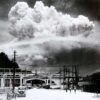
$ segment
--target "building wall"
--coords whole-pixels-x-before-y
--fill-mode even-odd
[[[2,75],[4,76],[0,77],[0,87],[12,87],[13,85],[13,75],[12,74],[8,75],[10,74],[5,74],[7,75]],[[15,75],[15,78],[14,83],[15,87],[17,87],[23,84],[22,81],[23,83],[22,78],[23,75]]]

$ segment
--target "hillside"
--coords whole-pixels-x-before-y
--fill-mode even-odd
[[[15,68],[19,68],[17,63],[15,63],[9,59],[7,55],[5,53],[1,52],[0,55],[0,68],[13,68],[15,65]]]

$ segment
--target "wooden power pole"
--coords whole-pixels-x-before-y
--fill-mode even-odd
[[[13,64],[13,94],[15,90],[15,69],[16,65],[15,67],[16,57],[16,51],[14,51],[14,55]]]

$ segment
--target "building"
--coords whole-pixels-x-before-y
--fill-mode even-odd
[[[8,69],[10,68],[0,68],[0,88],[12,88],[14,84],[14,87],[25,86],[27,86],[27,84],[31,84],[32,87],[37,86],[37,87],[46,86],[50,86],[50,84],[54,85],[55,83],[51,78],[51,76],[47,74],[43,73],[39,73],[37,74],[36,72],[32,73],[31,71],[26,70],[22,70],[18,68],[15,69],[15,76],[14,73],[14,69],[12,68]]]
[[[13,74],[14,70],[13,72],[13,68],[0,68],[0,87],[12,87],[13,85],[13,81],[15,86],[15,87],[22,86],[24,84],[25,84],[23,79],[27,73],[27,75],[32,73],[31,72],[31,71],[22,70],[17,68],[16,70],[15,68],[15,77]]]

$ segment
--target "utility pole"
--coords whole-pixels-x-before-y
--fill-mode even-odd
[[[75,76],[74,74],[75,74],[74,70],[74,66],[72,64],[72,87],[74,90],[74,85],[75,85],[74,81],[75,79],[74,80]]]
[[[66,78],[67,76],[66,80],[67,78],[66,83],[66,93],[68,89],[68,69],[66,67]]]
[[[63,89],[65,89],[65,85],[66,79],[66,73],[65,64],[63,67]]]
[[[75,66],[75,82],[76,88],[78,88],[79,76],[79,74],[77,66]]]
[[[61,82],[62,76],[62,75],[61,71],[62,73],[61,69],[61,67],[59,71],[60,77],[59,75],[60,83],[60,87],[61,89],[61,85],[62,83],[61,84],[62,80]]]
[[[68,89],[70,89],[70,70],[68,68],[67,71],[68,75],[67,73],[68,79]]]
[[[13,94],[15,90],[15,66],[13,66]],[[16,51],[14,51],[14,54],[13,65],[15,65],[16,59]]]

